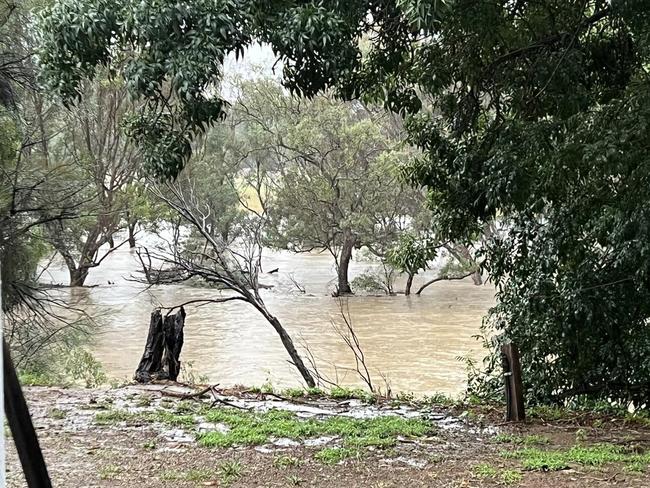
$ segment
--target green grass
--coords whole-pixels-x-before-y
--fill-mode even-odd
[[[48,416],[54,419],[60,420],[66,418],[66,412],[60,409],[56,408],[50,408],[48,412]]]
[[[348,399],[358,399],[370,403],[376,402],[376,396],[362,389],[358,388],[349,388],[345,387],[335,386],[330,390],[329,395],[331,398],[343,400]]]
[[[24,386],[68,386],[60,375],[50,374],[43,372],[19,372],[19,382]]]
[[[295,475],[289,475],[291,476],[287,476],[286,480],[289,485],[292,486],[297,486],[304,482],[305,481],[301,478]]]
[[[196,421],[193,415],[181,415],[164,410],[159,410],[152,412],[130,412],[123,410],[110,410],[96,414],[94,419],[96,424],[101,425],[111,425],[124,422],[128,424],[135,424],[159,422],[168,425],[180,427],[190,427],[195,425]]]
[[[541,445],[546,445],[550,442],[548,438],[544,436],[540,435],[528,435],[524,436],[513,434],[499,434],[493,438],[494,442],[499,443],[509,443],[513,444],[530,446]]]
[[[300,388],[288,388],[283,391],[283,395],[290,398],[299,398],[305,396],[306,392],[304,389]]]
[[[610,444],[598,444],[589,447],[575,446],[567,450],[543,450],[535,448],[527,448],[520,450],[500,453],[504,457],[518,459],[525,470],[538,471],[555,471],[568,468],[572,464],[597,467],[612,463],[621,463],[634,466],[638,468],[645,469],[650,462],[650,453],[643,454],[627,453],[622,447]]]
[[[489,478],[497,476],[498,470],[492,466],[486,463],[482,463],[475,466],[473,470],[475,475],[480,478]]]
[[[221,481],[224,485],[228,485],[241,477],[243,472],[243,466],[239,461],[235,460],[231,460],[229,461],[225,461],[219,465],[219,472]]]
[[[518,471],[512,470],[503,470],[499,476],[501,483],[505,485],[510,485],[519,483],[523,478],[522,474]]]
[[[477,464],[473,469],[474,474],[477,478],[486,479],[491,479],[499,482],[499,484],[506,485],[511,485],[516,484],[524,478],[519,471],[507,469],[501,470],[486,463]]]
[[[162,472],[159,477],[161,481],[176,481],[199,482],[204,482],[216,479],[220,474],[214,469],[207,469],[203,468],[201,469],[192,469],[185,471],[170,470]]]
[[[98,474],[101,480],[110,480],[116,478],[121,472],[121,467],[114,465],[107,465],[99,469]]]
[[[279,455],[274,457],[273,462],[274,467],[281,469],[285,469],[291,467],[300,465],[300,459],[296,457],[289,455]]]
[[[315,458],[321,462],[328,464],[336,464],[340,462],[345,459],[353,457],[357,457],[357,458],[361,456],[361,452],[357,449],[342,447],[332,447],[330,448],[325,448],[319,451],[315,454]]]
[[[396,436],[420,437],[432,431],[432,426],[422,419],[406,419],[395,416],[386,416],[369,419],[357,419],[343,416],[331,417],[321,420],[313,419],[301,420],[291,412],[279,410],[273,410],[261,413],[225,408],[209,410],[205,415],[206,421],[226,424],[231,429],[225,433],[216,431],[201,433],[197,436],[199,444],[208,447],[229,447],[235,445],[254,445],[266,443],[270,437],[300,439],[325,435],[341,436],[348,447],[365,447],[369,446],[388,447],[394,445]]]

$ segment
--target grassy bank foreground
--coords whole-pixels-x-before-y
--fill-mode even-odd
[[[179,386],[157,385],[146,387],[127,387],[108,390],[61,389],[50,387],[26,387],[26,393],[53,481],[56,487],[154,487],[247,486],[390,487],[432,486],[449,487],[508,486],[535,487],[650,486],[650,421],[649,417],[546,409],[530,410],[530,419],[524,424],[503,424],[501,409],[482,405],[469,406],[436,398],[417,402],[410,398],[389,401],[366,397],[359,399],[353,391],[337,390],[326,396],[317,391],[300,392],[295,390],[277,394],[253,389],[206,392],[202,397],[182,398],[193,391]],[[8,487],[25,486],[10,437],[7,442]]]

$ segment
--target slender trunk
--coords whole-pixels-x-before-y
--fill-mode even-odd
[[[481,270],[476,270],[471,276],[472,279],[474,284],[478,286],[483,284],[482,275],[480,271]]]
[[[337,296],[352,294],[352,291],[349,283],[348,272],[349,266],[352,256],[355,240],[349,231],[344,231],[344,240],[339,259],[337,273],[338,277]]]
[[[268,321],[276,331],[280,337],[281,341],[290,357],[293,365],[297,368],[308,387],[312,388],[316,386],[315,381],[303,361],[295,347],[291,338],[277,318],[267,312],[263,312]]]
[[[110,249],[114,249],[115,247],[115,243],[112,235],[110,235],[107,239],[107,241],[109,245]]]
[[[69,268],[70,282],[70,286],[74,287],[83,286],[88,275],[89,270],[85,267],[81,267],[79,268]]]
[[[129,247],[131,248],[136,248],[135,231],[136,224],[134,221],[133,223],[129,223],[128,228],[128,237]]]
[[[409,273],[407,279],[405,289],[405,295],[408,296],[410,295],[413,281],[415,274],[416,273]]]

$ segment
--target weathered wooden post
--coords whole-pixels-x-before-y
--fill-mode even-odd
[[[504,378],[506,402],[507,409],[506,414],[506,421],[513,421],[517,422],[525,420],[524,399],[521,369],[519,354],[517,347],[513,343],[508,343],[503,345],[501,349],[504,374]]]
[[[142,357],[133,378],[138,382],[143,383],[156,379],[169,379],[176,382],[180,369],[180,355],[184,339],[183,329],[186,313],[182,306],[177,313],[163,317],[159,309],[154,310],[151,314],[150,324],[146,344]]]

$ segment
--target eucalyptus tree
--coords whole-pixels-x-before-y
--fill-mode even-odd
[[[288,247],[297,252],[324,250],[332,254],[337,272],[337,294],[351,294],[348,272],[354,249],[364,246],[382,257],[423,204],[422,195],[401,182],[398,172],[399,164],[412,157],[408,149],[400,147],[399,142],[389,137],[382,117],[359,104],[344,103],[325,96],[318,96],[311,100],[295,98],[287,94],[274,82],[265,80],[243,84],[241,96],[233,108],[233,116],[252,140],[249,144],[251,153],[261,153],[272,157],[266,168],[276,178],[267,181],[270,195],[268,207],[272,225],[269,237],[274,246]]]
[[[66,178],[79,184],[79,192],[69,198],[67,204],[78,209],[78,217],[68,221],[51,221],[46,227],[45,237],[62,257],[69,272],[71,286],[83,286],[91,268],[98,267],[116,247],[112,244],[114,236],[129,225],[129,208],[128,187],[135,179],[139,155],[135,146],[123,131],[123,118],[128,105],[124,88],[106,81],[89,88],[84,100],[71,110],[63,112],[57,136],[52,139],[49,150],[49,159]],[[50,186],[49,191],[57,192],[59,186],[55,183]]]

